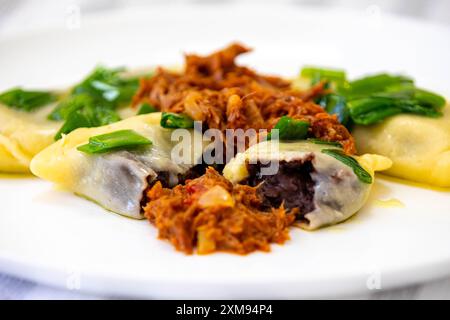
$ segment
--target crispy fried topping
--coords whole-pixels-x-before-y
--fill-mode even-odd
[[[287,214],[283,207],[266,211],[261,211],[262,203],[256,188],[243,185],[233,185],[216,171],[212,168],[208,168],[205,174],[199,178],[188,180],[185,185],[179,185],[172,189],[165,188],[158,182],[148,191],[147,196],[150,201],[144,208],[145,216],[159,229],[159,238],[169,240],[177,250],[190,254],[194,252],[196,246],[198,254],[205,254],[217,251],[224,251],[245,254],[257,250],[270,251],[270,243],[282,243],[289,239],[287,227],[295,221],[295,210]]]
[[[304,92],[292,89],[289,81],[277,77],[261,75],[248,68],[236,65],[235,60],[238,55],[248,52],[248,48],[238,44],[233,44],[228,47],[209,56],[185,55],[185,71],[181,73],[173,72],[160,68],[152,78],[141,80],[140,88],[133,100],[133,106],[146,102],[160,110],[166,112],[185,113],[195,120],[202,121],[210,128],[227,129],[271,129],[282,115],[288,115],[294,118],[308,121],[310,125],[310,134],[314,137],[330,141],[336,141],[342,144],[346,152],[351,154],[355,152],[354,140],[346,128],[339,123],[335,115],[330,115],[312,101],[318,94],[325,92],[323,84],[319,83],[308,91]]]
[[[245,254],[258,250],[270,251],[270,243],[284,243],[288,238],[288,228],[294,221],[300,210],[307,212],[312,204],[313,186],[307,180],[309,172],[298,172],[287,168],[283,174],[264,181],[257,181],[252,185],[233,185],[211,167],[202,176],[187,180],[172,189],[165,187],[160,180],[149,187],[143,204],[145,216],[159,230],[159,238],[168,240],[180,251],[190,254],[196,250],[201,254],[223,251]],[[327,113],[313,101],[317,96],[326,92],[322,82],[304,92],[293,89],[290,81],[277,77],[261,75],[250,69],[236,64],[236,57],[251,50],[239,44],[232,45],[208,56],[186,55],[184,72],[174,72],[160,68],[152,78],[141,80],[140,88],[133,100],[134,106],[147,102],[161,111],[183,113],[198,121],[202,121],[208,128],[227,129],[271,129],[283,115],[310,122],[309,135],[325,140],[340,142],[347,153],[355,153],[354,140],[345,127],[339,123],[336,117]],[[280,181],[289,182],[289,187],[280,186]],[[290,208],[289,214],[284,207],[285,203]]]

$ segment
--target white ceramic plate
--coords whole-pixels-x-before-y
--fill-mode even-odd
[[[156,239],[156,231],[147,221],[134,221],[107,212],[96,205],[35,178],[2,175],[0,181],[0,271],[57,286],[114,295],[165,298],[271,298],[334,297],[345,294],[368,293],[370,289],[380,287],[384,289],[450,275],[450,193],[401,184],[391,179],[378,179],[368,203],[358,215],[343,224],[315,232],[308,232],[296,229],[291,231],[292,239],[283,246],[273,245],[271,253],[256,253],[245,256],[218,254],[203,256],[187,256],[177,252],[167,243]],[[96,64],[137,66],[182,63],[182,51],[209,52],[236,39],[256,48],[253,54],[242,57],[241,61],[265,72],[294,76],[302,64],[316,64],[346,68],[352,76],[378,71],[403,72],[416,78],[419,84],[450,96],[450,30],[446,28],[366,12],[318,11],[295,6],[285,7],[259,7],[256,11],[246,7],[212,7],[160,7],[132,9],[83,20],[80,29],[72,30],[61,28],[12,37],[0,40],[0,90],[17,85],[42,88],[68,85],[78,80]],[[405,206],[384,207],[376,200],[399,199]]]

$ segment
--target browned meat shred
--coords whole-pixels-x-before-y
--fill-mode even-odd
[[[168,178],[163,174],[146,189],[143,201],[144,215],[159,230],[159,238],[168,240],[177,250],[190,254],[196,251],[201,254],[222,251],[244,254],[258,250],[269,251],[271,243],[284,243],[288,238],[288,227],[294,222],[295,218],[313,210],[314,184],[310,175],[312,169],[311,160],[304,163],[281,163],[279,174],[258,180],[258,166],[249,166],[250,177],[246,184],[233,185],[212,168],[197,167],[184,176],[178,178],[180,184],[169,189]],[[159,68],[153,77],[141,80],[140,88],[133,99],[134,107],[146,102],[164,112],[183,113],[198,121],[202,121],[208,128],[227,129],[271,129],[283,115],[310,122],[309,135],[323,140],[340,142],[347,153],[351,154],[355,152],[354,140],[345,127],[338,122],[336,116],[327,114],[321,107],[313,102],[314,98],[326,92],[322,82],[304,92],[293,89],[291,82],[278,77],[262,75],[248,68],[235,64],[236,57],[251,50],[239,44],[233,44],[224,49],[207,56],[185,55],[185,71],[176,72]]]
[[[257,250],[270,251],[270,243],[282,243],[289,239],[287,227],[295,221],[295,209],[288,215],[282,206],[265,211],[260,210],[262,203],[261,199],[257,194],[257,189],[249,186],[232,184],[210,166],[202,177],[190,180],[184,185],[179,185],[172,189],[162,187],[162,183],[158,182],[148,191],[147,196],[150,200],[144,209],[146,217],[158,228],[159,238],[169,240],[177,250],[190,254],[194,252],[196,246],[198,254],[205,254],[217,251],[224,251],[242,254],[246,254]]]
[[[287,115],[293,118],[305,120],[310,123],[310,135],[324,140],[341,142],[346,152],[351,154],[355,152],[354,140],[346,128],[338,122],[336,116],[327,114],[322,108],[311,100],[324,91],[323,84],[320,83],[307,92],[302,92],[291,88],[291,82],[278,77],[261,75],[250,69],[236,64],[235,59],[238,55],[248,52],[249,49],[239,44],[233,44],[228,47],[209,56],[185,55],[185,71],[180,73],[173,72],[160,68],[153,77],[141,80],[140,88],[132,101],[135,106],[145,102],[164,112],[185,113],[195,120],[202,121],[210,128],[217,128],[223,130],[228,128],[257,129],[271,129],[282,115]]]

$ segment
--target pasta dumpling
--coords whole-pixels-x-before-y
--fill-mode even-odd
[[[290,142],[279,142],[265,141],[251,147],[246,151],[237,155],[224,169],[224,176],[232,182],[247,184],[258,187],[259,192],[267,206],[276,207],[282,205],[286,208],[298,210],[297,217],[302,228],[312,230],[344,221],[357,212],[365,203],[372,187],[375,171],[385,170],[390,167],[391,161],[386,157],[368,154],[355,158],[345,155],[338,147],[304,141]]]
[[[156,181],[163,181],[165,185],[172,186],[178,183],[178,179],[196,164],[197,157],[201,159],[201,152],[198,156],[193,150],[188,161],[180,161],[172,159],[172,151],[177,142],[172,140],[171,136],[172,130],[160,127],[161,113],[151,113],[130,118],[105,126],[93,128],[79,128],[65,136],[45,149],[35,156],[31,163],[31,171],[37,176],[65,187],[76,193],[92,200],[111,211],[134,218],[143,218],[141,204],[145,191],[150,184]],[[94,154],[90,154],[80,151],[78,147],[87,143],[91,137],[114,132],[121,130],[131,130],[151,141],[151,145],[142,148],[121,150],[113,150],[109,152]],[[188,131],[191,135],[193,129]]]
[[[29,172],[29,165],[32,157],[54,141],[54,137],[62,123],[48,120],[47,115],[54,106],[54,104],[44,107],[34,112],[23,112],[12,109],[0,104],[0,172],[7,172],[20,173]]]
[[[357,126],[352,133],[356,141],[357,150],[362,153],[375,153],[389,157],[393,162],[393,166],[384,173],[392,176],[441,187],[450,187],[450,105],[443,110],[443,117],[437,118],[429,118],[417,115],[405,114],[393,116],[378,124],[370,126]]]

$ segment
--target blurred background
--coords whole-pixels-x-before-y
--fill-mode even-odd
[[[218,8],[216,15],[220,15],[220,7],[245,3],[257,17],[260,13],[257,9],[272,2],[294,7],[307,6],[318,8],[333,8],[354,10],[362,17],[377,17],[392,14],[414,19],[445,25],[450,29],[450,0],[236,0],[33,0],[0,0],[0,39],[6,37],[43,28],[54,27],[62,29],[79,29],[86,18],[111,11],[143,6],[157,6],[169,10],[175,6],[210,7]],[[440,79],[448,79],[448,74],[443,73],[441,78],[428,70],[448,70],[448,60],[444,62],[447,50],[434,55],[443,59],[432,61],[420,59],[430,55],[429,51],[437,48],[424,45],[430,32],[421,33],[423,25],[407,33],[413,33],[417,43],[416,50],[409,52],[410,46],[401,46],[408,39],[400,32],[392,33],[388,30],[373,30],[374,43],[395,43],[397,54],[401,59],[387,59],[392,53],[374,45],[360,48],[352,55],[353,60],[339,54],[342,45],[339,39],[327,39],[325,49],[321,50],[324,41],[312,39],[314,35],[329,32],[329,29],[323,30],[319,27],[308,24],[308,32],[314,31],[307,42],[310,46],[293,43],[292,55],[297,55],[295,59],[286,52],[282,53],[292,61],[297,61],[297,65],[287,66],[291,75],[298,70],[303,63],[317,63],[333,66],[341,66],[359,75],[364,72],[379,72],[382,68],[392,72],[405,71],[436,91],[450,94],[447,83]],[[84,46],[76,47],[85,40],[72,37],[72,45],[62,36],[62,45],[55,42],[53,47],[45,48],[39,41],[39,37],[32,36],[28,39],[36,44],[34,52],[22,55],[20,68],[8,68],[15,71],[0,78],[0,88],[5,89],[18,84],[32,86],[37,88],[41,85],[46,88],[72,84],[86,74],[95,64],[97,58],[83,51]],[[116,45],[117,35],[113,34],[106,40],[106,44],[90,43],[95,52],[102,52],[103,46],[116,48],[117,52],[105,49],[101,55],[101,62],[111,66],[135,64],[134,68],[144,62],[171,63],[181,58],[181,52],[174,51],[169,54],[165,48],[155,48],[151,51],[134,50],[122,45]],[[33,283],[0,274],[0,298],[88,298],[60,290],[55,290]],[[450,279],[443,281],[435,281],[427,286],[417,285],[405,289],[380,293],[370,294],[371,298],[380,299],[403,298],[450,298]],[[265,30],[257,29],[268,46],[261,42],[251,42],[258,49],[251,57],[251,61],[261,66],[269,60],[268,70],[257,68],[264,72],[278,71],[287,65],[276,55],[263,56],[264,52],[280,38],[278,33],[263,34],[271,28],[270,21],[263,20],[259,25]],[[182,44],[176,45],[184,49],[202,48],[205,52],[223,45],[223,39],[209,39],[202,22],[195,27],[202,31],[200,37],[214,42],[217,46],[201,47],[202,41],[195,41],[188,47]],[[158,37],[159,41],[167,34],[173,37],[175,32],[169,32],[166,25],[162,25],[160,30],[152,30],[153,34],[164,33]],[[3,74],[12,60],[17,58],[12,52],[9,59],[1,59],[0,63]],[[254,26],[245,21],[250,27],[244,35],[238,29],[238,35],[247,39]],[[378,19],[366,19],[367,23],[373,23],[376,28]],[[130,42],[137,42],[132,48],[136,49],[140,44],[131,37]],[[212,16],[208,21],[218,22]],[[184,39],[183,44],[188,43],[190,39]],[[73,56],[77,57],[75,64],[72,60]],[[52,68],[47,67],[52,59]],[[41,58],[44,63],[36,64]],[[235,27],[230,37],[235,35]],[[47,76],[43,81],[44,71]],[[297,20],[292,25],[297,26]]]
[[[42,0],[38,1],[24,0],[0,0],[0,35],[8,34],[51,26],[64,25],[67,21],[67,17],[82,14],[83,16],[104,11],[119,9],[134,6],[152,5],[159,6],[190,5],[197,6],[219,6],[244,2],[258,6],[276,1],[262,0],[155,0],[150,1],[138,0]],[[362,11],[390,13],[431,21],[442,24],[450,25],[450,0],[444,0],[279,0],[275,2],[294,6],[303,5],[319,7],[321,6],[342,8]]]

